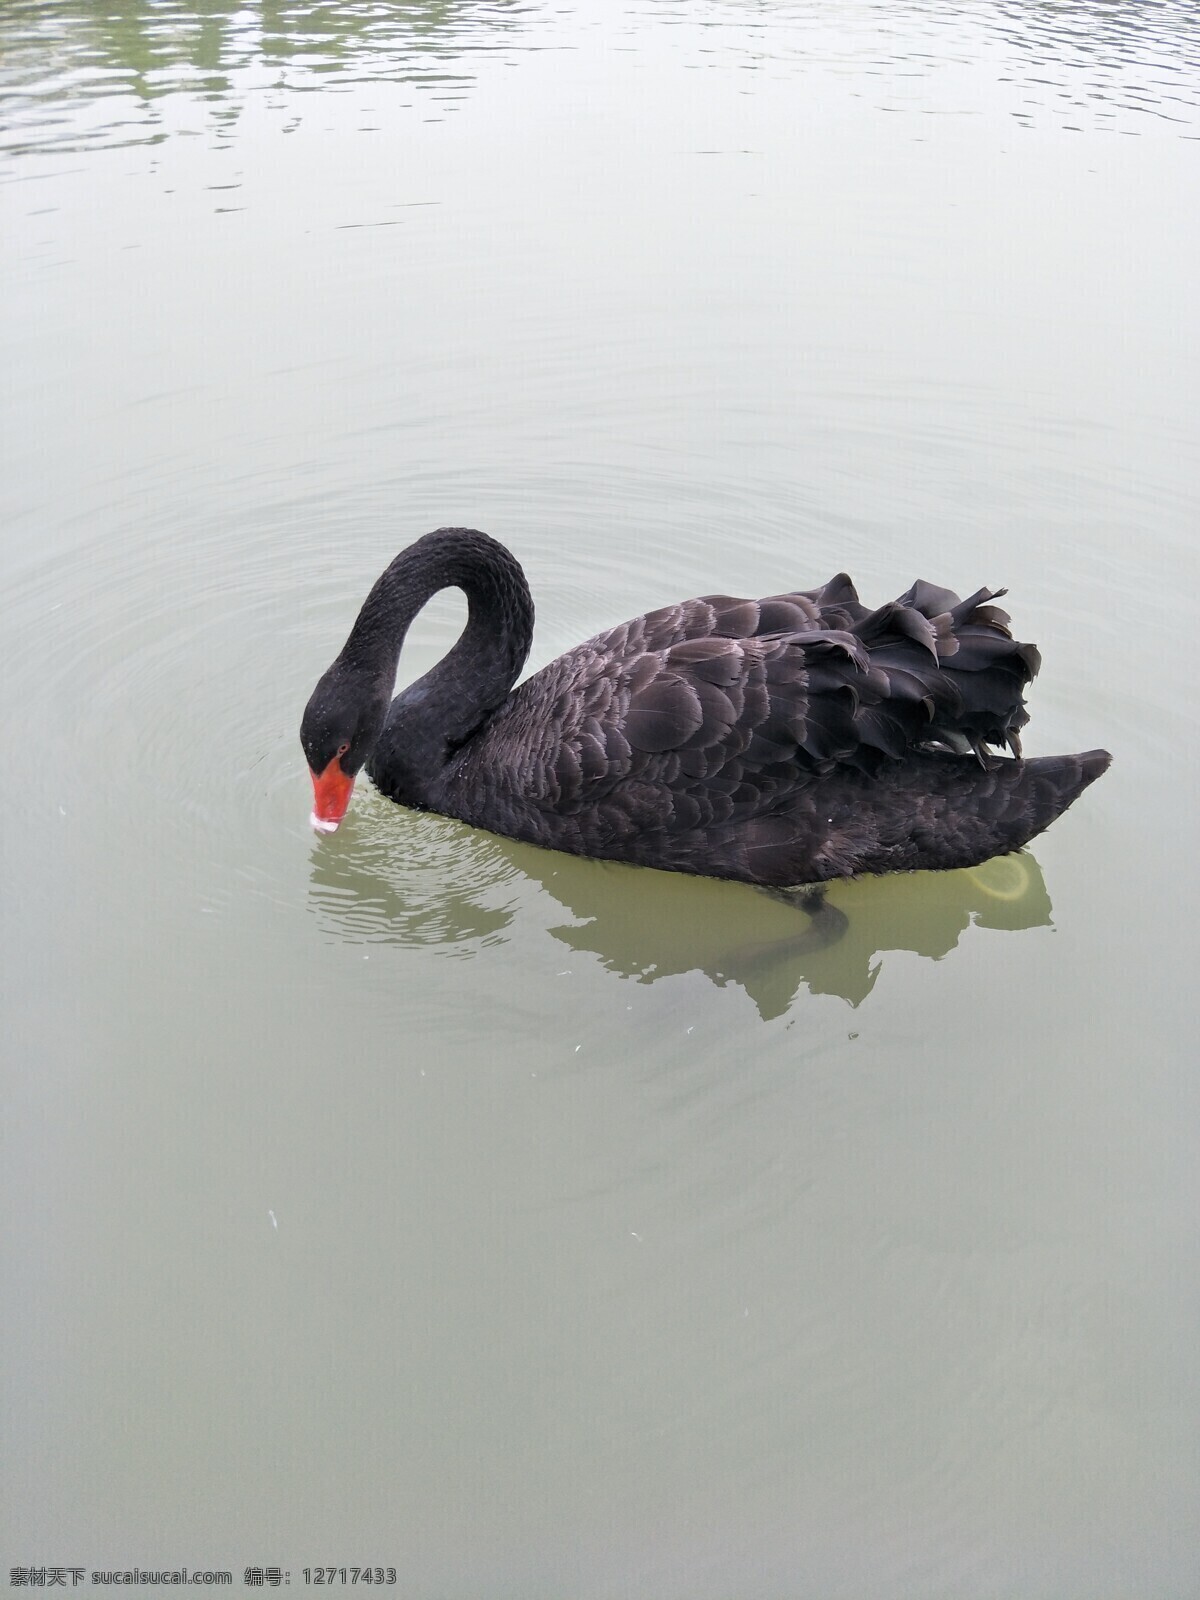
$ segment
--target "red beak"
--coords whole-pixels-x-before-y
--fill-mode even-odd
[[[321,773],[311,772],[314,795],[314,805],[310,820],[312,826],[319,832],[333,832],[343,820],[349,805],[354,784],[354,776],[345,774],[341,768],[339,759],[336,755]]]

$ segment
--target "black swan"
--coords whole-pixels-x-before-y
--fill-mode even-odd
[[[300,735],[314,787],[313,826],[331,832],[344,817],[359,768],[391,799],[535,844],[580,855],[777,887],[816,883],[853,874],[970,866],[1019,848],[1053,822],[1110,763],[1107,751],[1020,760],[1019,730],[1028,721],[1021,693],[1041,664],[1036,647],[1013,641],[995,593],[983,588],[966,600],[923,581],[877,611],[864,606],[844,573],[818,589],[753,600],[711,595],[660,609],[599,634],[512,688],[531,647],[534,611],[524,572],[508,549],[475,529],[446,528],[423,537],[396,557],[374,584],[339,655],[317,684],[304,713]],[[431,596],[449,586],[465,591],[469,619],[456,645],[430,672],[392,698],[397,662],[409,625]],[[992,755],[986,746],[1009,746],[1017,760]]]

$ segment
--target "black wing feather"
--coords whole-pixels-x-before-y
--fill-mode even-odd
[[[789,882],[859,870],[885,870],[939,857],[925,835],[951,837],[947,819],[922,790],[914,812],[912,799],[882,800],[885,794],[908,795],[920,767],[925,788],[950,785],[943,809],[988,771],[988,746],[1019,748],[1019,731],[1027,719],[1022,693],[1040,665],[1036,648],[1013,640],[995,592],[982,588],[966,600],[924,581],[876,611],[862,605],[849,578],[841,574],[819,589],[753,600],[715,594],[661,609],[605,632],[561,657],[514,691],[456,772],[456,814],[499,816],[505,830],[562,848],[768,882]],[[990,781],[969,803],[988,828],[1000,827],[991,810],[1015,807],[1013,783]],[[888,803],[904,807],[903,828],[890,840]],[[951,856],[938,865],[965,859],[962,827]]]
[[[843,573],[819,589],[757,600],[710,596],[663,608],[604,633],[551,664],[515,693],[484,739],[534,741],[533,790],[555,804],[592,805],[636,776],[653,786],[668,782],[663,760],[675,751],[674,781],[709,782],[728,766],[743,793],[753,792],[756,772],[787,763],[795,780],[839,766],[870,775],[882,762],[903,760],[911,751],[943,745],[958,749],[1012,744],[1027,719],[1022,694],[1040,662],[1035,648],[1012,640],[1005,614],[989,604],[998,593],[983,588],[963,602],[947,589],[918,581],[905,595],[871,612]],[[520,702],[533,696],[539,713],[521,727]],[[529,761],[505,764],[530,773]]]

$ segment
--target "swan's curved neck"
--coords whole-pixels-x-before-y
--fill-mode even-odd
[[[396,557],[372,587],[341,653],[341,662],[352,671],[386,683],[389,694],[403,642],[414,617],[434,594],[450,586],[463,590],[468,602],[468,623],[455,645],[435,667],[394,699],[386,728],[402,720],[406,765],[437,759],[467,739],[505,700],[528,655],[533,631],[533,604],[522,569],[508,550],[478,530],[444,528],[423,538]],[[381,747],[371,765],[391,760],[393,752]],[[386,729],[381,745],[391,745]]]

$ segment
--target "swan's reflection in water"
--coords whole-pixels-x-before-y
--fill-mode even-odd
[[[785,1012],[802,984],[815,994],[835,994],[856,1007],[870,994],[888,951],[906,951],[937,960],[952,951],[969,925],[1012,930],[1050,925],[1051,904],[1040,868],[1030,853],[1002,858],[972,870],[863,879],[833,884],[810,908],[747,886],[570,857],[487,834],[441,817],[408,812],[372,794],[336,835],[313,846],[311,904],[332,937],[354,941],[439,946],[460,959],[508,938],[519,909],[532,903],[528,888],[537,884],[572,915],[565,925],[546,920],[546,931],[572,951],[594,954],[611,972],[646,983],[671,975],[702,970],[715,984],[740,983],[766,1021]]]
[[[601,868],[591,876],[561,871],[545,885],[582,921],[550,931],[574,950],[595,952],[609,969],[646,982],[672,974],[701,969],[716,983],[736,982],[745,989],[766,1021],[785,1012],[803,983],[814,994],[837,994],[856,1007],[870,994],[888,951],[908,951],[937,960],[955,948],[962,932],[972,924],[994,928],[1018,929],[1050,924],[1051,905],[1040,869],[1031,855],[1021,855],[968,872],[919,873],[835,883],[818,900],[815,914],[749,887],[656,873],[644,888],[633,881],[634,868]]]

